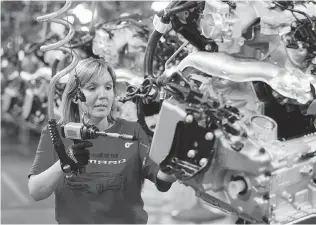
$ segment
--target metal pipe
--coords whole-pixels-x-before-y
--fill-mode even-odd
[[[284,97],[297,100],[301,104],[305,104],[313,99],[310,89],[310,84],[316,87],[316,80],[311,75],[305,74],[300,70],[289,70],[284,68],[280,68],[277,66],[266,62],[251,60],[247,60],[237,59],[225,53],[217,53],[201,52],[202,51],[192,53],[182,60],[176,69],[182,72],[185,68],[192,67],[208,75],[208,76],[217,77],[235,82],[245,82],[260,81],[267,84]]]
[[[165,65],[165,69],[169,68],[168,67],[168,65],[171,61],[173,59],[177,56],[175,55],[178,55],[181,50],[187,45],[188,45],[189,41],[186,40],[179,48],[166,62]]]
[[[189,55],[181,61],[177,68],[177,70],[183,71],[186,67],[193,67],[209,75],[218,77],[236,82],[245,82],[257,80],[258,81],[268,82],[270,80],[280,74],[285,70],[278,67],[269,63],[264,62],[260,62],[252,60],[246,61],[238,60],[231,56],[224,53],[195,52]]]

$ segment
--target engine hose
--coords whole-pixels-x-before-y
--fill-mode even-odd
[[[163,34],[155,30],[154,30],[149,39],[148,42],[145,52],[144,61],[144,70],[145,78],[149,77],[148,76],[152,77],[153,75],[153,62],[156,49],[159,41]]]
[[[167,17],[171,17],[170,16],[186,10],[188,10],[197,6],[198,5],[197,3],[193,1],[190,1],[185,3],[180,6],[176,6],[169,9],[166,9],[159,12],[156,14],[160,17],[165,16]]]
[[[56,152],[60,160],[63,171],[66,173],[66,178],[70,178],[74,176],[74,173],[71,169],[71,163],[68,158],[65,149],[65,147],[58,131],[56,119],[54,117],[54,99],[56,84],[59,79],[74,69],[78,62],[78,55],[73,51],[70,48],[62,47],[72,39],[75,33],[74,29],[72,26],[72,24],[65,20],[57,18],[59,16],[65,13],[69,9],[71,5],[71,1],[67,0],[65,5],[59,10],[55,12],[45,15],[38,17],[37,20],[39,22],[54,22],[68,27],[69,31],[66,37],[59,42],[43,46],[39,49],[43,51],[56,50],[60,50],[68,53],[72,55],[72,61],[68,67],[59,72],[54,76],[50,82],[48,89],[48,127],[53,144]]]
[[[144,62],[144,69],[145,79],[148,77],[154,77],[153,72],[153,62],[155,53],[157,46],[158,43],[163,34],[155,30],[154,31],[150,37],[145,51]],[[137,114],[138,122],[142,127],[145,132],[149,137],[153,137],[154,132],[150,130],[147,124],[146,123],[143,104],[142,99],[138,98],[137,99],[136,104],[137,110]]]
[[[153,137],[154,133],[155,132],[151,131],[147,124],[145,119],[144,108],[142,100],[140,97],[137,97],[136,102],[137,113],[138,121],[137,121],[141,126],[146,134],[150,137]]]

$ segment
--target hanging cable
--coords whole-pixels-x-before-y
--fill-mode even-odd
[[[54,97],[56,85],[59,79],[67,74],[76,67],[78,61],[78,55],[70,48],[64,47],[65,44],[71,41],[75,33],[75,31],[71,23],[63,19],[57,18],[63,14],[69,9],[71,5],[71,1],[67,0],[65,5],[61,9],[57,11],[37,18],[37,22],[52,22],[64,25],[68,28],[69,32],[65,38],[55,43],[41,46],[40,50],[44,51],[55,50],[60,50],[68,53],[72,55],[72,61],[70,65],[56,74],[50,82],[48,89],[48,127],[53,144],[55,150],[60,160],[62,169],[66,175],[66,178],[71,178],[75,176],[75,171],[71,170],[69,159],[66,153],[65,148],[59,133],[56,120],[54,117]]]
[[[59,10],[55,12],[42,16],[38,17],[37,20],[39,22],[53,22],[64,25],[65,26],[69,29],[69,32],[65,38],[55,43],[42,46],[41,46],[40,50],[44,51],[55,50],[60,50],[64,52],[66,52],[72,55],[72,61],[70,65],[55,75],[52,79],[49,86],[48,91],[48,118],[50,119],[54,119],[54,96],[55,86],[59,79],[74,69],[78,62],[78,55],[73,51],[69,48],[64,47],[64,45],[70,41],[73,37],[75,33],[75,31],[72,25],[72,24],[67,21],[66,20],[57,18],[58,17],[65,13],[70,7],[72,2],[69,0],[67,0],[65,5]]]

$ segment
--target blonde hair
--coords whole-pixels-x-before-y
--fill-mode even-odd
[[[113,86],[114,96],[116,97],[117,93],[116,86],[116,75],[113,68],[109,65],[102,59],[88,58],[89,59],[80,60],[76,66],[70,73],[69,79],[67,84],[63,93],[61,106],[62,114],[60,119],[59,124],[64,124],[70,122],[80,122],[80,114],[78,104],[74,103],[73,101],[76,96],[78,90],[75,75],[77,76],[81,87],[84,87],[85,85],[93,80],[97,79],[103,75],[105,71],[108,71],[111,77],[113,82]],[[116,121],[117,117],[116,115],[117,111],[117,105],[114,99],[111,109],[110,113],[108,116],[108,121],[111,123]]]

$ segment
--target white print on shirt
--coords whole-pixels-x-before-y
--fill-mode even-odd
[[[129,148],[134,142],[126,142],[125,144],[125,148]]]
[[[122,164],[126,162],[126,159],[116,160],[91,160],[90,158],[89,163],[94,164],[100,164],[113,165]]]

